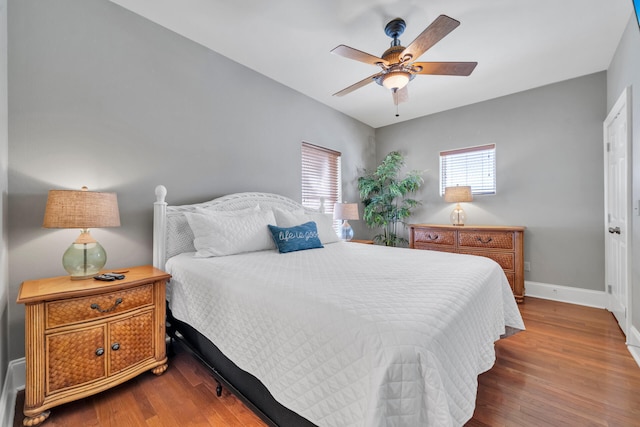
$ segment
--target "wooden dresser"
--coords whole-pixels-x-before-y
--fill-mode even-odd
[[[25,304],[26,387],[23,426],[34,426],[46,420],[52,407],[88,396],[115,386],[147,370],[159,375],[167,369],[165,337],[165,282],[170,275],[151,266],[141,266],[126,270],[124,279],[110,282],[93,280],[72,280],[65,276],[22,282],[17,302]]]
[[[463,226],[420,224],[410,224],[410,248],[452,252],[483,256],[493,259],[502,267],[513,291],[516,300],[519,304],[524,301],[524,264],[523,247],[525,227],[515,226]]]

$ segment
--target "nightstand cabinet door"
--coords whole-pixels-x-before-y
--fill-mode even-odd
[[[153,316],[153,311],[147,311],[135,316],[114,322],[109,325],[110,333],[107,348],[105,349],[109,357],[110,364],[109,375],[115,374],[125,369],[148,359],[153,359],[154,355]]]
[[[104,348],[106,334],[104,325],[79,330],[48,335],[45,343],[46,353],[47,391],[48,395],[67,388],[80,385],[106,377],[106,355],[99,350]]]

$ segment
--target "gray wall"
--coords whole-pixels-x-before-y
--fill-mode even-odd
[[[631,87],[632,99],[632,140],[632,199],[636,208],[640,200],[640,29],[633,16],[627,26],[609,69],[607,77],[607,106],[608,110],[612,108],[625,87]],[[632,245],[634,249],[631,280],[632,294],[631,312],[633,326],[640,331],[640,218],[638,208],[634,209],[632,219]]]
[[[391,150],[399,149],[406,154],[408,169],[426,170],[425,183],[417,197],[425,203],[412,218],[410,222],[447,223],[453,206],[445,203],[439,195],[439,151],[491,143],[496,143],[497,174],[497,195],[479,196],[464,206],[468,224],[519,225],[528,227],[525,233],[525,260],[531,261],[531,272],[525,274],[526,280],[603,291],[604,285],[603,179],[602,123],[606,115],[606,74],[602,72],[382,128],[376,130],[377,156],[379,160]]]
[[[91,231],[108,253],[107,268],[151,263],[152,208],[155,186],[162,183],[168,187],[168,201],[175,204],[199,201],[233,192],[250,191],[275,192],[300,201],[300,145],[303,140],[343,152],[344,199],[357,200],[354,184],[358,170],[374,163],[375,130],[148,21],[105,0],[58,0],[54,2],[35,0],[9,0],[9,221],[10,301],[15,301],[22,280],[65,274],[60,257],[79,232],[72,230],[48,230],[41,227],[48,189],[86,186],[92,189],[118,192],[122,227]],[[11,330],[10,358],[23,356],[24,308],[11,302],[9,316]]]
[[[8,324],[8,309],[9,305],[8,298],[8,256],[7,215],[8,180],[8,143],[7,98],[7,6],[6,0],[0,0],[0,390],[3,389],[9,357]]]

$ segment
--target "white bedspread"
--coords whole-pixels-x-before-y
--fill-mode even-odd
[[[481,257],[340,242],[318,249],[282,254],[274,250],[214,258],[194,258],[192,253],[181,254],[167,261],[167,270],[172,276],[168,297],[174,316],[198,329],[241,368],[261,380],[279,402],[318,425],[330,427],[363,426],[460,426],[473,415],[477,388],[477,375],[491,368],[495,360],[494,343],[505,331],[505,325],[520,329],[524,326],[504,273],[494,261]]]

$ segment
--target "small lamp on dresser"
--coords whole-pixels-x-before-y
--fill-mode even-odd
[[[350,241],[353,239],[354,233],[352,228],[348,222],[348,220],[359,220],[358,207],[357,203],[335,203],[334,208],[334,219],[343,220],[339,235],[343,241]]]
[[[48,196],[43,224],[43,228],[76,228],[82,230],[79,236],[63,255],[63,266],[73,280],[89,279],[95,276],[104,266],[106,262],[106,253],[104,249],[89,233],[89,228],[118,227],[120,222],[116,193],[94,192],[88,191],[87,187],[82,187],[82,190],[50,190]]]
[[[444,198],[445,202],[457,203],[457,204],[450,216],[451,223],[455,226],[463,226],[466,219],[466,215],[459,202],[470,202],[473,200],[471,188],[470,186],[454,186],[454,187],[445,187]]]

